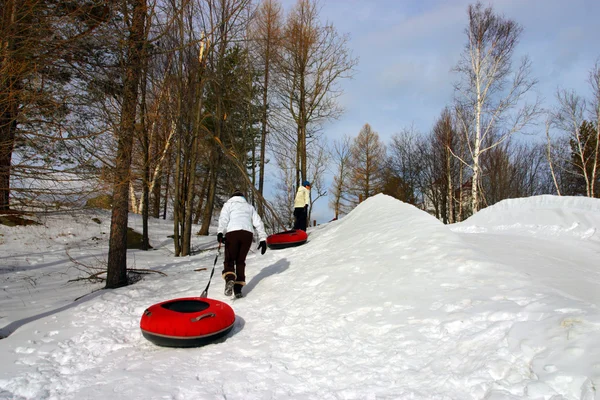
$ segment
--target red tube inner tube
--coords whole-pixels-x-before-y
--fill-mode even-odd
[[[282,232],[271,235],[267,237],[267,244],[269,248],[274,249],[278,249],[301,245],[307,241],[308,236],[306,232],[302,230],[290,230],[288,231]]]
[[[158,303],[145,310],[141,318],[140,327],[145,338],[157,345],[171,347],[195,347],[210,343],[230,332],[235,322],[235,313],[229,305],[218,300],[196,297],[181,298]]]

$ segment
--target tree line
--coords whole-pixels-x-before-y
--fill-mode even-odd
[[[244,190],[271,230],[290,227],[294,191],[304,179],[312,181],[311,203],[328,196],[336,219],[373,194],[385,193],[423,208],[447,223],[463,220],[481,208],[506,198],[546,193],[598,196],[598,130],[600,74],[598,64],[590,70],[590,96],[559,89],[559,108],[544,111],[538,101],[527,101],[536,82],[531,76],[529,59],[513,67],[513,55],[523,27],[478,3],[468,7],[467,41],[456,70],[455,101],[443,110],[428,135],[409,127],[394,136],[386,147],[369,124],[364,125],[355,139],[347,136],[329,146],[322,126],[343,113],[337,101],[342,92],[340,82],[351,77],[358,62],[348,47],[348,36],[338,32],[332,24],[322,21],[317,0],[298,0],[287,13],[277,0],[5,0],[0,6],[0,211],[48,210],[74,206],[99,193],[109,193],[112,210],[107,282],[109,289],[127,284],[126,234],[129,211],[143,215],[143,248],[148,249],[148,218],[172,218],[175,256],[190,255],[192,234],[207,235],[215,214],[234,188]],[[541,116],[546,116],[546,144],[533,145],[513,140],[514,134],[531,128]],[[276,194],[270,202],[264,198],[268,176]],[[334,179],[329,187],[324,178],[333,171]]]
[[[581,94],[561,87],[556,91],[556,107],[545,109],[532,92],[537,83],[531,74],[531,61],[526,57],[516,62],[514,52],[524,29],[517,23],[495,12],[492,7],[476,3],[467,8],[468,23],[465,29],[466,41],[458,63],[453,69],[456,77],[453,102],[444,108],[428,133],[419,133],[411,126],[394,135],[387,147],[369,124],[365,124],[356,137],[346,136],[336,141],[332,147],[334,174],[330,202],[336,218],[348,212],[364,199],[378,193],[384,193],[428,211],[445,223],[460,222],[481,209],[504,199],[544,194],[579,195],[598,198],[600,181],[600,63],[591,66],[587,79],[589,92]],[[519,140],[515,133],[534,134],[544,138],[544,129],[546,140],[541,142]]]

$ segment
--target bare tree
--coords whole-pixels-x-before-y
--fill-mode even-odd
[[[514,143],[509,139],[482,155],[482,200],[486,206],[492,205],[504,199],[526,197],[548,193],[553,189],[548,179],[549,175],[546,168],[544,144],[522,143]]]
[[[280,101],[291,117],[296,129],[296,185],[307,178],[307,145],[311,130],[318,131],[318,125],[330,119],[339,117],[341,110],[335,99],[342,93],[338,85],[340,79],[350,77],[357,61],[352,58],[347,47],[347,37],[339,35],[332,25],[322,25],[319,20],[317,2],[310,0],[299,0],[288,16],[284,30],[284,37],[281,60],[278,66],[278,86]]]
[[[171,72],[175,104],[175,111],[171,122],[175,141],[174,151],[175,169],[174,173],[173,212],[174,247],[176,256],[188,256],[191,251],[192,224],[194,220],[194,214],[199,208],[195,202],[198,197],[198,187],[208,188],[210,179],[214,175],[210,168],[205,176],[200,177],[198,172],[207,170],[199,166],[200,160],[209,158],[206,149],[211,146],[205,142],[210,142],[215,153],[219,152],[218,147],[213,141],[213,132],[207,128],[205,120],[210,117],[211,111],[206,108],[206,87],[214,78],[214,71],[207,66],[209,57],[214,57],[213,42],[218,25],[210,18],[219,16],[228,7],[221,1],[215,10],[211,9],[213,2],[207,2],[206,9],[197,7],[195,2],[187,1],[180,4],[173,3],[171,7],[174,13],[177,27],[170,37],[176,56],[174,66]],[[199,16],[208,16],[211,22],[207,25]],[[200,204],[206,198],[201,197]],[[199,180],[205,181],[198,185]]]
[[[275,162],[278,167],[277,171],[278,177],[277,183],[275,185],[275,191],[273,205],[276,214],[281,222],[282,220],[282,228],[287,229],[293,226],[294,220],[292,212],[295,198],[295,170],[286,157],[279,157],[275,156]],[[272,220],[264,221],[271,226],[277,226],[276,221]]]
[[[551,138],[550,134],[550,130],[552,125],[553,117],[551,113],[547,116],[545,124],[546,140],[546,159],[548,163],[550,172],[555,189],[558,196],[561,196],[560,186],[558,182],[557,175],[555,168],[555,164],[553,154],[553,147]]]
[[[454,193],[455,187],[459,186],[458,175],[457,161],[453,154],[459,154],[459,140],[452,114],[447,107],[442,112],[433,129],[432,136],[433,166],[434,186],[432,190],[440,191],[439,196],[440,204],[438,208],[440,212],[440,216],[444,223],[452,223],[456,221],[456,197]]]
[[[424,203],[424,198],[427,184],[423,176],[423,157],[425,154],[422,136],[413,125],[392,136],[392,139],[388,149],[389,156],[388,161],[388,167],[393,171],[393,175],[400,179],[403,187],[403,197],[402,201],[411,202],[416,205]]]
[[[592,161],[589,157],[589,147],[587,141],[591,138],[581,130],[585,120],[585,112],[587,108],[587,103],[585,99],[571,90],[559,89],[556,96],[559,104],[554,114],[554,124],[560,130],[567,133],[572,151],[571,155],[562,160],[565,167],[569,172],[582,178],[584,182],[586,195],[591,198],[592,192],[592,180],[589,166]]]
[[[445,166],[444,150],[445,146],[440,141],[433,130],[429,135],[422,137],[418,137],[414,142],[410,143],[410,166],[416,176],[416,183],[421,201],[416,204],[417,206],[433,215],[437,218],[445,222],[447,221],[447,206],[446,202],[447,194],[446,181],[447,177],[444,170]]]
[[[330,189],[331,197],[329,205],[334,211],[334,218],[337,219],[342,215],[346,214],[350,209],[344,200],[345,188],[348,184],[348,180],[350,175],[350,162],[352,138],[346,135],[340,139],[333,142],[332,157],[335,164],[335,169],[332,185]]]
[[[600,167],[600,130],[598,123],[600,112],[600,65],[598,61],[589,72],[588,81],[591,91],[591,100],[584,97],[572,90],[558,89],[556,95],[558,106],[548,112],[546,124],[546,155],[557,194],[585,195],[589,197],[598,197],[597,186],[600,181],[599,171]],[[551,128],[555,128],[566,135],[556,138],[551,138],[550,132]]]
[[[316,139],[310,143],[309,152],[310,157],[309,161],[308,172],[309,179],[311,183],[310,198],[310,207],[307,214],[307,226],[311,226],[311,214],[315,203],[322,197],[327,196],[327,191],[324,185],[324,175],[327,169],[330,159],[330,154],[327,144],[322,140]]]
[[[281,43],[283,27],[282,12],[281,5],[275,0],[264,0],[259,7],[251,32],[251,38],[255,44],[255,50],[257,54],[263,76],[261,85],[262,97],[261,105],[262,111],[261,122],[260,151],[258,192],[262,195],[264,194],[265,166],[266,158],[266,146],[269,123],[269,109],[271,81],[271,75],[274,65],[277,61]],[[264,207],[260,206],[258,211],[264,216]]]
[[[469,23],[466,32],[468,40],[460,60],[455,69],[462,77],[455,86],[456,101],[463,106],[457,109],[472,109],[473,127],[472,136],[466,137],[470,152],[470,162],[463,161],[472,168],[472,212],[476,213],[480,206],[479,196],[480,182],[480,158],[481,154],[497,146],[506,140],[513,134],[520,131],[530,124],[538,113],[538,102],[518,107],[525,96],[536,83],[530,76],[530,61],[525,57],[514,72],[512,66],[513,55],[523,28],[514,21],[496,14],[491,7],[484,8],[479,1],[476,5],[469,5],[468,10]],[[494,141],[485,146],[482,144],[495,132],[500,132]],[[472,117],[468,115],[459,115],[463,119]]]

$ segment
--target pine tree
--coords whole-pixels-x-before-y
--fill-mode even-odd
[[[89,0],[76,2],[25,0],[3,0],[0,5],[0,210],[10,209],[11,185],[18,178],[48,179],[49,174],[58,170],[64,172],[72,167],[62,135],[69,117],[73,115],[75,106],[71,101],[69,86],[73,79],[73,56],[81,44],[80,40],[106,21],[109,11],[106,2]],[[21,185],[14,188],[21,197],[31,197],[40,195]],[[15,153],[18,153],[19,164],[13,165]],[[69,165],[59,169],[61,163]]]

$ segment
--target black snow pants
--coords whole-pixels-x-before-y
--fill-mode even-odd
[[[225,253],[224,268],[222,276],[226,281],[230,280],[234,280],[236,284],[245,285],[245,275],[246,257],[252,244],[253,233],[245,230],[236,230],[238,231],[227,232],[225,238]]]
[[[306,231],[307,227],[307,217],[306,208],[304,207],[298,207],[294,209],[294,214],[295,220],[294,225],[294,229],[300,229],[304,231]]]

